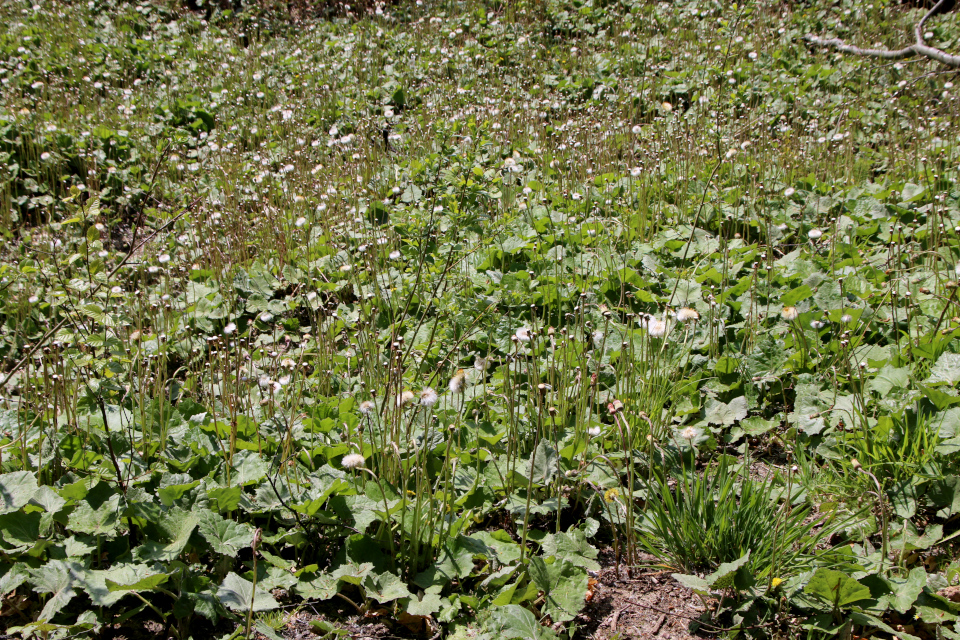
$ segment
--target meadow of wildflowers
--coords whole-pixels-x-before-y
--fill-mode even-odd
[[[204,3],[12,0],[0,4],[0,627],[21,637],[285,637],[366,635],[437,638],[640,638],[655,620],[666,636],[960,638],[960,394],[960,209],[958,113],[953,70],[924,58],[876,60],[809,45],[807,34],[895,46],[924,16],[923,3],[595,0],[398,2],[392,4]],[[958,13],[947,12],[923,22],[925,40],[960,52]],[[684,609],[656,609],[667,590]]]

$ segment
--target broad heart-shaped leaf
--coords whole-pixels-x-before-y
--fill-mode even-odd
[[[734,399],[729,403],[725,403],[714,400],[708,400],[706,404],[705,418],[709,424],[715,424],[723,426],[731,426],[737,422],[746,418],[748,410],[747,399],[744,395]]]
[[[869,588],[852,578],[841,572],[820,567],[814,574],[804,589],[805,593],[818,597],[833,605],[840,607],[861,600],[869,598],[871,594]]]
[[[954,384],[960,380],[960,354],[948,353],[943,353],[931,369],[929,377],[925,380],[925,384],[932,385],[944,383]]]
[[[298,594],[305,599],[318,600],[327,600],[333,598],[338,591],[340,582],[338,579],[330,574],[324,573],[309,580],[301,580],[294,588]]]
[[[721,564],[715,572],[705,578],[705,580],[713,589],[722,589],[732,586],[735,575],[738,570],[749,562],[750,550],[747,553],[737,560],[727,563]]]
[[[92,535],[101,535],[112,537],[119,524],[119,509],[121,497],[119,493],[115,493],[95,508],[86,500],[79,503],[69,517],[67,527],[76,533],[84,533]]]
[[[573,619],[584,605],[588,586],[588,577],[586,569],[577,566],[565,560],[556,560],[550,565],[541,558],[537,557],[532,559],[528,569],[532,580],[540,590],[544,592],[544,605],[543,612],[551,617],[554,622],[565,622]]]
[[[422,598],[418,600],[414,595],[410,597],[406,610],[408,614],[420,616],[429,616],[439,611],[443,605],[440,595],[435,593],[425,593]]]
[[[239,524],[231,520],[226,519],[210,510],[204,510],[200,513],[199,522],[199,532],[210,545],[213,550],[217,553],[235,558],[240,549],[250,546],[253,539],[253,532],[247,524]]]
[[[703,595],[709,594],[710,584],[704,579],[697,576],[685,574],[678,574],[676,573],[671,575],[677,582],[690,589]]]
[[[528,610],[518,605],[511,604],[501,607],[497,607],[492,610],[490,619],[487,625],[494,633],[494,637],[509,640],[515,638],[526,640],[538,640],[557,637],[549,629],[541,626],[535,616]]]
[[[0,475],[0,515],[18,510],[29,502],[38,488],[36,479],[31,472],[19,471]]]
[[[153,571],[147,565],[122,565],[112,568],[104,573],[105,584],[110,592],[133,592],[148,591],[167,581],[170,575]]]
[[[886,396],[893,388],[908,388],[910,383],[910,377],[911,373],[909,367],[897,368],[887,365],[878,371],[875,377],[867,382],[867,389],[875,391],[881,396]]]
[[[917,493],[913,477],[903,479],[889,490],[889,497],[896,515],[900,518],[908,519],[913,517],[916,512],[917,506]]]
[[[543,548],[543,554],[547,556],[555,556],[587,569],[596,571],[600,570],[600,564],[595,559],[598,555],[598,550],[586,540],[586,536],[582,530],[571,527],[567,533],[549,534],[542,544]]]
[[[542,439],[531,456],[528,466],[528,473],[531,473],[533,482],[542,485],[548,484],[553,477],[557,474],[558,470],[557,466],[558,454],[555,446],[544,439]]]
[[[200,519],[199,515],[176,507],[167,512],[164,516],[161,525],[167,541],[163,542],[148,540],[134,551],[133,555],[137,559],[144,562],[168,562],[177,558],[186,546],[193,531],[197,526]]]
[[[30,513],[11,513],[0,516],[0,537],[8,544],[21,550],[32,546],[38,541],[41,517],[42,513],[36,512]]]
[[[273,597],[259,589],[254,593],[253,583],[244,579],[235,573],[230,572],[219,587],[217,595],[221,602],[230,609],[236,611],[249,611],[252,605],[252,611],[266,611],[276,609],[279,605]]]
[[[20,562],[11,566],[5,567],[0,573],[0,596],[3,596],[11,592],[18,587],[29,578],[29,574],[25,565]]]
[[[49,621],[74,597],[75,593],[74,587],[80,582],[77,573],[82,568],[77,564],[54,559],[35,569],[29,569],[30,580],[35,592],[52,594],[39,616],[39,620]]]
[[[917,598],[923,591],[927,583],[927,574],[923,567],[914,567],[905,579],[897,578],[889,578],[885,580],[892,592],[882,597],[901,613],[907,613],[913,606]]]
[[[367,595],[375,599],[382,604],[402,598],[408,597],[411,595],[404,582],[397,576],[391,573],[383,573],[381,574],[371,574],[367,575],[363,582]]]

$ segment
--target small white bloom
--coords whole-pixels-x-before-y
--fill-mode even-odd
[[[423,406],[427,407],[431,407],[437,403],[438,399],[438,395],[436,391],[428,387],[421,392],[420,397],[420,402]]]
[[[401,253],[399,250],[395,250],[390,253],[388,257],[392,260],[396,260],[400,258],[401,257]]]
[[[530,333],[528,328],[522,327],[517,330],[514,337],[519,341],[526,342],[531,339]]]
[[[415,396],[413,392],[409,390],[404,390],[401,394],[397,399],[397,406],[400,407],[409,404],[414,400]]]
[[[811,229],[808,233],[808,237],[812,240],[816,240],[820,238],[823,234],[821,233],[823,232],[818,229]]]
[[[699,430],[692,426],[689,426],[680,431],[680,436],[684,439],[690,441],[694,440],[700,435]]]
[[[465,373],[463,369],[458,369],[456,373],[450,378],[449,387],[451,393],[458,393],[463,391],[465,385],[466,377]]]
[[[791,196],[795,193],[795,189],[792,187],[788,187],[784,192],[784,196],[789,198]]]
[[[375,407],[375,403],[369,400],[360,403],[359,407],[359,411],[364,415],[369,415],[374,411]]]
[[[361,454],[357,453],[352,453],[344,456],[341,461],[342,466],[347,469],[352,469],[360,467],[364,464],[365,460]]]
[[[164,264],[170,261],[170,255],[168,254],[163,254],[158,257],[158,262],[162,264]]]
[[[686,323],[686,322],[695,321],[699,319],[699,315],[697,311],[693,309],[688,307],[684,307],[679,310],[676,317],[678,321]]]
[[[658,319],[650,319],[647,329],[649,334],[653,337],[657,337],[657,338],[665,336],[667,329],[667,323]]]
[[[223,334],[229,335],[233,334],[237,330],[237,326],[234,322],[230,322],[224,327]]]
[[[852,316],[848,314],[843,314],[845,315],[842,315],[840,320],[842,324],[847,324],[851,322],[852,320]]]
[[[306,217],[300,216],[295,222],[295,226],[299,228],[305,225],[307,221]]]
[[[797,308],[793,306],[784,307],[781,313],[782,318],[787,321],[792,321],[796,320],[799,316],[799,312]]]
[[[591,437],[597,437],[601,434],[601,430],[599,426],[595,426],[588,429],[587,430],[587,434]]]

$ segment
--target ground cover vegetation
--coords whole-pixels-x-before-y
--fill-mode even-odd
[[[927,57],[883,61],[816,46],[808,35],[881,49],[909,41],[926,8],[883,0],[821,2],[588,0],[404,2],[292,15],[283,7],[11,0],[0,4],[0,466],[0,619],[8,634],[46,638],[87,637],[149,629],[173,638],[281,636],[291,615],[331,600],[386,624],[394,635],[494,638],[582,638],[597,573],[659,567],[704,603],[690,633],[733,636],[959,638],[960,366],[960,184],[955,71]],[[948,11],[925,20],[923,40],[945,52],[960,52],[960,17]],[[345,633],[338,619],[315,619],[313,633],[332,638]]]

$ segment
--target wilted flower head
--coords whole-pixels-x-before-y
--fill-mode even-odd
[[[413,392],[409,390],[404,390],[397,399],[397,406],[399,407],[410,403],[414,400],[415,396]]]
[[[784,307],[781,313],[782,318],[787,321],[792,321],[796,320],[799,316],[799,312],[797,308],[793,306]]]
[[[352,453],[344,456],[341,462],[342,466],[347,469],[351,469],[359,467],[363,465],[365,461],[363,455],[356,453]]]
[[[665,321],[657,319],[651,319],[647,326],[648,333],[653,337],[661,337],[665,336],[667,329],[667,325]]]
[[[424,406],[431,407],[437,403],[438,399],[438,395],[436,391],[428,387],[421,392],[420,397],[420,403]]]
[[[369,400],[360,403],[359,407],[359,411],[364,415],[369,415],[375,408],[375,403]]]
[[[463,391],[464,389],[466,379],[466,375],[464,369],[458,369],[451,379],[450,378],[449,387],[451,393],[458,393]]]
[[[685,307],[680,309],[677,313],[677,320],[684,323],[699,320],[699,315],[697,311],[689,307]]]
[[[680,431],[681,438],[686,440],[691,441],[695,439],[700,436],[700,431],[696,428],[692,426],[689,426]]]

